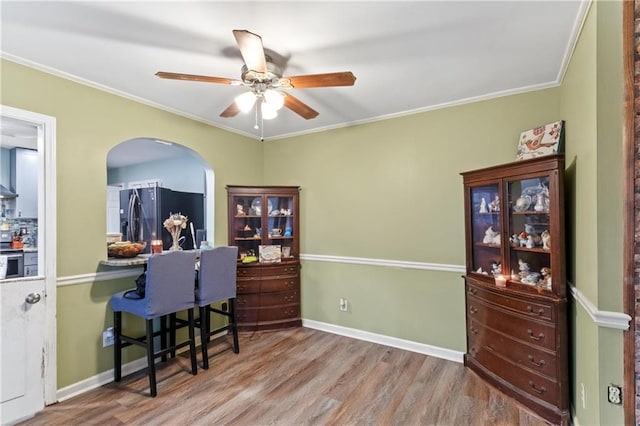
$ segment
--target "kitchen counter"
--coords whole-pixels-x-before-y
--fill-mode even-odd
[[[147,261],[151,254],[141,254],[137,256],[132,258],[116,258],[110,257],[106,260],[99,263],[102,265],[120,267],[146,265]]]

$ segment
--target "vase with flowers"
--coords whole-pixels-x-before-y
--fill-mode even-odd
[[[180,247],[179,242],[180,235],[183,229],[186,229],[187,225],[188,218],[180,213],[170,214],[170,215],[163,223],[164,228],[169,232],[172,238],[172,246],[168,249],[171,251],[178,251],[183,249]]]

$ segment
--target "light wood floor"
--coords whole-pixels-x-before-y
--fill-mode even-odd
[[[486,385],[473,373],[460,364],[406,351],[305,328],[282,331],[241,335],[240,354],[234,355],[227,337],[213,345],[209,371],[199,369],[197,376],[189,374],[188,358],[184,354],[169,362],[158,364],[158,397],[148,397],[148,380],[144,370],[123,378],[119,384],[112,383],[63,402],[48,407],[23,425],[211,425],[215,424],[258,425],[546,425],[544,421],[522,408],[514,401]]]

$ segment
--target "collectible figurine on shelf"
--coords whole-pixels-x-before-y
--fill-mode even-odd
[[[486,244],[500,244],[500,233],[493,230],[492,226],[488,226],[490,227],[485,231],[485,235],[483,239],[483,243]]]
[[[491,275],[495,275],[503,273],[502,272],[502,267],[500,263],[493,261],[491,263]]]
[[[482,267],[479,268],[474,272],[486,275],[487,275],[489,274],[485,271],[484,271]]]
[[[525,278],[530,274],[530,268],[528,264],[521,259],[518,260],[519,268],[519,272],[518,276],[521,281]]]
[[[527,239],[525,244],[527,248],[534,248],[535,246],[534,238],[532,234],[528,234]]]
[[[489,211],[492,212],[499,212],[500,210],[500,202],[499,197],[497,194],[494,199],[489,205]]]
[[[486,198],[482,197],[480,206],[479,213],[488,213]]]
[[[520,243],[519,238],[517,234],[513,234],[510,238],[510,240],[511,246],[515,247],[519,246]]]
[[[521,232],[518,236],[519,246],[522,247],[526,247],[526,245],[528,234],[525,232]]]
[[[237,204],[236,207],[236,216],[245,216],[244,207],[242,204]]]
[[[551,269],[548,267],[542,267],[540,271],[542,277],[541,278],[538,284],[539,285],[547,289],[551,289],[552,285],[551,276]]]
[[[548,230],[544,230],[541,235],[542,243],[542,248],[545,250],[550,250],[550,241],[551,237],[549,232]]]

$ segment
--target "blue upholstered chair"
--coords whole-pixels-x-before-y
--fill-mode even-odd
[[[147,352],[148,373],[152,398],[157,395],[155,367],[155,359],[159,357],[166,359],[167,354],[188,345],[190,349],[192,374],[197,374],[194,322],[194,271],[196,256],[195,252],[187,251],[176,251],[153,255],[148,259],[146,274],[145,297],[141,299],[132,299],[125,297],[125,291],[113,295],[110,302],[114,317],[114,379],[117,383],[121,378],[122,354],[122,348],[132,345],[144,346]],[[164,326],[165,316],[187,309],[189,334],[189,339],[166,348],[166,338],[163,332],[153,332],[153,322],[154,318],[160,318]],[[146,335],[142,337],[132,337],[124,335],[122,331],[122,311],[146,319]],[[162,348],[156,351],[154,347],[154,336],[163,334]]]
[[[198,323],[200,330],[203,361],[203,368],[208,370],[208,344],[210,337],[223,331],[231,331],[233,338],[233,349],[235,354],[239,353],[238,334],[236,316],[236,280],[238,247],[232,246],[222,246],[211,249],[201,251],[198,285],[196,292],[196,303],[199,307],[199,319]],[[210,326],[210,313],[222,315],[228,319],[227,324],[212,330]],[[227,312],[212,306],[213,302],[227,300],[228,306]]]

